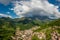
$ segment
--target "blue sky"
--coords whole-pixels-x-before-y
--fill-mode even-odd
[[[20,13],[14,10],[16,9],[17,6],[21,7],[19,5],[16,4],[19,3],[19,2],[15,2],[15,1],[17,1],[17,0],[13,0],[13,1],[12,0],[6,0],[6,1],[5,0],[0,0],[0,16],[2,16],[2,14],[6,15],[7,16],[9,14],[9,16],[11,16],[12,18],[21,17],[21,14],[25,16],[25,15],[31,15],[30,8],[27,7],[27,6],[25,6],[25,4],[23,4],[24,6],[22,6],[24,8],[23,12],[20,9],[17,9],[17,10],[19,10],[21,14],[19,14]],[[57,1],[57,0],[48,0],[49,3],[55,6],[58,6],[58,8],[57,9],[60,10],[60,1]],[[30,0],[25,0],[25,1],[23,1],[23,3],[26,3],[25,1],[30,1]],[[32,10],[33,11],[34,7],[31,8]],[[37,6],[39,5],[36,2]],[[51,15],[52,13],[47,15]],[[33,1],[34,2],[38,0]],[[21,0],[19,0],[20,2]],[[26,14],[27,12],[28,14]],[[33,14],[36,15],[36,14]],[[7,3],[7,2],[9,2]],[[14,8],[16,8],[14,9]],[[27,8],[25,9],[25,8]],[[42,14],[43,15],[43,13]],[[58,15],[56,14],[56,15]],[[60,17],[58,16],[58,17]],[[38,1],[39,1],[39,0]],[[43,1],[44,1],[44,0]],[[14,1],[14,2],[13,1]],[[17,6],[16,5],[17,5]],[[30,6],[30,5],[29,5]],[[38,8],[38,7],[37,7]],[[49,7],[48,8],[49,8]],[[40,9],[39,9],[40,10]],[[26,11],[25,11],[26,10]],[[53,10],[52,10],[53,11]],[[43,11],[42,11],[43,12]],[[22,12],[22,13],[21,12]],[[29,12],[29,13],[28,12]],[[34,12],[33,12],[34,13]],[[38,14],[39,15],[39,14]],[[55,15],[55,14],[54,15]]]
[[[15,15],[14,11],[8,10],[13,7],[11,4],[9,4],[5,6],[5,5],[0,3],[0,13],[2,14],[6,14],[7,16],[9,12],[9,16],[10,14],[14,19],[16,17],[16,13]]]
[[[58,10],[60,10],[60,5],[60,1],[54,0],[48,0],[49,2],[55,5],[59,6]]]

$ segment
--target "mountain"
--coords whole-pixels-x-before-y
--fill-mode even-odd
[[[8,17],[0,17],[0,19],[3,19],[8,21],[9,20],[10,20],[13,21],[11,20],[15,21],[24,20],[28,21],[26,20],[37,20],[35,19],[44,20],[54,20],[48,17],[49,16],[38,15],[34,15],[30,17],[28,17],[16,18],[13,19]]]
[[[50,34],[51,34],[51,31],[53,32],[52,30],[53,30],[54,27],[54,32],[56,30],[58,31],[58,33],[60,33],[60,19],[55,19],[55,20],[50,19],[47,17],[46,16],[33,16],[33,17],[23,17],[23,18],[15,18],[15,19],[9,18],[9,17],[2,17],[2,18],[0,18],[0,40],[12,40],[11,36],[16,37],[13,35],[18,34],[16,32],[19,32],[20,31],[20,32],[23,31],[23,35],[25,31],[28,31],[26,33],[28,32],[28,34],[25,35],[28,35],[29,34],[30,35],[29,33],[30,33],[30,30],[34,31],[33,33],[35,32],[35,33],[38,32],[40,34],[40,32],[42,32],[45,33],[45,35],[47,35],[46,37],[47,37],[47,40],[50,40],[51,39],[51,35]],[[40,29],[32,30],[32,28],[35,28],[35,27]],[[37,37],[34,36],[32,37],[35,40],[36,39],[37,40]],[[52,20],[51,22],[50,20]],[[17,28],[19,28],[19,30]],[[39,32],[39,31],[41,31]],[[19,36],[20,37],[20,35]],[[41,35],[40,35],[41,36]]]
[[[31,22],[35,20],[39,20],[43,22],[46,21],[54,20],[55,19],[51,19],[47,16],[41,16],[35,15],[31,17],[27,17],[17,18],[13,20],[19,23],[22,22],[27,23]]]
[[[17,18],[13,19],[8,17],[2,17],[1,16],[0,21],[9,22],[13,24],[15,24],[19,23],[20,24],[21,23],[26,24],[31,23],[35,25],[36,23],[40,22],[44,22],[49,21],[54,19],[51,19],[47,16],[41,16],[35,15],[31,17],[27,17]]]

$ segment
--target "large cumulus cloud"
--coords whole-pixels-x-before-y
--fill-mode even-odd
[[[30,16],[37,15],[42,15],[47,16],[51,18],[55,18],[53,17],[54,15],[56,19],[57,18],[60,18],[60,12],[58,10],[58,6],[56,6],[52,4],[49,3],[48,0],[30,0],[28,1],[22,0],[18,1],[13,1],[14,8],[11,9],[12,11],[13,9],[17,16],[18,15],[20,17]],[[51,17],[52,14],[53,16]]]
[[[54,18],[60,18],[60,12],[58,10],[58,6],[56,6],[52,4],[49,3],[48,0],[0,0],[0,4],[1,3],[5,5],[7,5],[11,2],[12,2],[14,7],[10,10],[14,10],[14,12],[17,13],[15,14],[19,16],[17,17],[23,17],[27,16],[28,18],[28,16],[39,15],[43,15],[47,16],[51,18],[52,18],[56,17]],[[60,2],[59,0],[56,1]],[[53,16],[54,16],[55,17],[53,17]]]

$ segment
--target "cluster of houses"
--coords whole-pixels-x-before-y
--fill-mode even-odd
[[[32,36],[36,35],[39,39],[43,39],[46,40],[46,34],[42,32],[33,32],[33,30],[35,30],[39,28],[40,27],[35,27],[27,30],[21,31],[20,30],[18,27],[16,30],[15,36],[11,36],[13,40],[32,40]],[[60,36],[57,32],[53,32],[52,34],[51,32],[51,40],[60,40]]]

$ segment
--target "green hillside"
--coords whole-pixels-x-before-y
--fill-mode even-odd
[[[12,40],[11,36],[14,36],[16,31],[16,28],[20,28],[20,30],[24,30],[22,31],[27,30],[28,30],[32,28],[33,27],[38,26],[36,27],[41,27],[35,30],[32,31],[37,32],[45,32],[47,36],[47,39],[45,40],[50,40],[51,36],[50,35],[51,32],[54,32],[52,31],[54,27],[54,30],[58,31],[59,34],[60,32],[60,19],[52,20],[53,21],[50,20],[46,21],[48,20],[43,21],[39,19],[35,19],[33,20],[30,18],[24,18],[18,19],[20,18],[15,19],[7,18],[0,18],[0,40]],[[32,40],[37,40],[39,39],[35,36],[34,37],[33,35]],[[35,39],[36,37],[37,39]],[[52,29],[49,29],[50,28]]]

